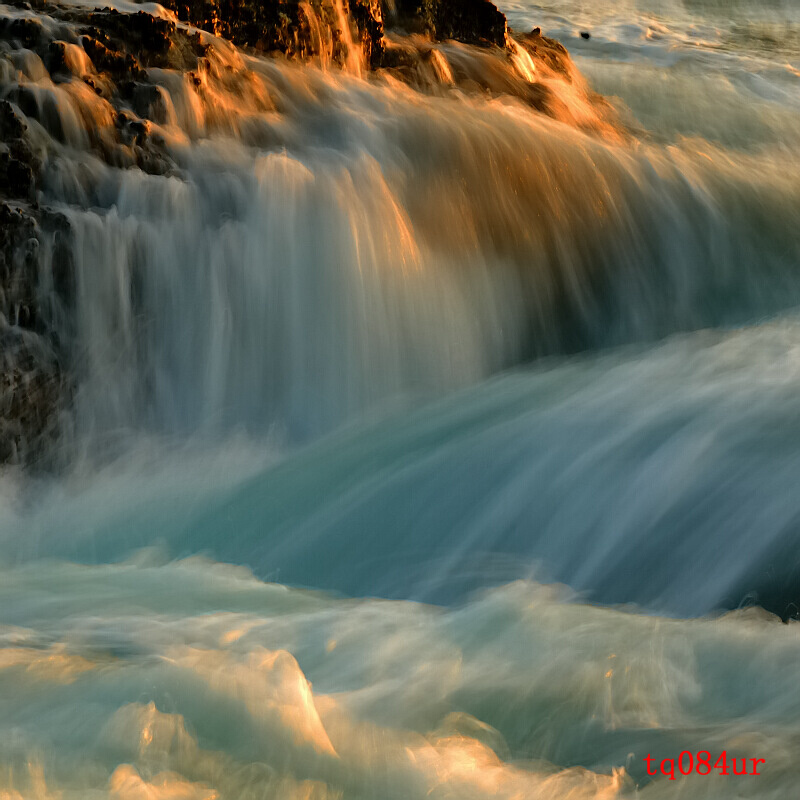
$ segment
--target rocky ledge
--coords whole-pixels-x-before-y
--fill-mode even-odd
[[[319,28],[328,29],[341,38],[342,47],[346,47],[347,31],[342,30],[344,20],[349,20],[355,32],[354,40],[359,44],[369,66],[375,68],[382,65],[384,52],[384,33],[387,28],[431,36],[435,40],[452,39],[473,44],[487,44],[504,47],[507,29],[505,16],[488,0],[320,0],[303,1],[293,0],[275,0],[268,2],[252,0],[167,0],[164,5],[176,13],[178,19],[228,39],[239,46],[303,57],[318,54],[321,46]]]

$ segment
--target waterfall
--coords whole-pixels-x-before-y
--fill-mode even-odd
[[[800,68],[796,3],[752,0],[509,0],[505,15],[487,0],[167,0],[157,3],[18,0],[0,7],[0,800],[521,800],[793,798],[797,787],[800,467]],[[735,763],[734,775],[684,770],[687,761]]]
[[[75,82],[53,83],[32,53],[3,91],[11,99],[29,91],[37,104],[28,124],[50,154],[43,173],[43,199],[69,220],[75,287],[74,308],[54,321],[59,340],[67,343],[76,376],[74,408],[77,436],[105,442],[138,431],[174,436],[277,429],[291,441],[307,441],[371,410],[469,385],[516,364],[547,356],[657,339],[674,332],[741,322],[788,307],[799,299],[798,246],[792,223],[800,209],[798,171],[757,157],[729,165],[725,153],[689,144],[668,151],[622,139],[613,128],[607,135],[584,129],[575,80],[549,78],[557,120],[500,98],[421,94],[392,80],[370,82],[346,74],[249,58],[221,45],[195,80],[161,69],[150,70],[163,122],[146,122],[147,143],[161,159],[146,170],[104,164],[89,137],[108,148],[117,122],[107,100]],[[436,51],[452,70],[504,70],[528,84],[531,58],[507,65],[453,44]],[[52,250],[42,248],[42,287],[52,286]]]

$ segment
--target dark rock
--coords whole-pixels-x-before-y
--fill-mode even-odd
[[[504,47],[507,31],[506,17],[488,0],[398,0],[393,13],[387,13],[387,22],[394,26],[400,26],[409,32],[425,34],[436,40],[454,39],[463,42],[481,45],[492,44],[500,47]]]
[[[0,162],[0,197],[13,198],[29,201],[33,200],[35,178],[40,166],[24,138],[28,127],[17,115],[9,101],[3,99],[0,103]]]
[[[18,198],[32,199],[34,189],[34,180],[33,171],[29,165],[12,156],[10,152],[0,152],[0,185],[7,196]]]
[[[130,54],[111,49],[101,41],[103,37],[102,32],[95,28],[91,32],[101,35],[97,38],[89,33],[81,37],[81,44],[97,70],[101,72],[108,72],[116,81],[127,80],[142,80],[146,79],[146,74],[135,57]]]
[[[65,393],[65,378],[58,358],[46,339],[26,331],[9,326],[0,319],[0,462],[34,464],[38,461],[46,462],[52,455],[59,433],[59,413]]]
[[[33,463],[50,457],[59,434],[59,414],[69,401],[71,389],[62,361],[58,342],[47,330],[39,293],[39,253],[41,236],[48,234],[40,224],[35,211],[0,201],[0,463]],[[67,298],[74,295],[74,278],[70,250],[66,243],[70,226],[63,215],[40,209],[41,223],[55,235],[53,242],[52,277],[55,288]]]
[[[588,40],[592,37],[590,33],[586,31],[582,31],[581,33],[580,31],[580,35],[584,40]]]
[[[49,57],[46,62],[48,70],[52,76],[56,74],[69,74],[70,72],[67,62],[67,43],[62,41],[54,41],[49,43],[48,48],[48,53]]]
[[[163,89],[155,85],[143,83],[137,83],[129,88],[133,108],[140,117],[151,120],[159,125],[165,123],[167,118],[167,100]]]
[[[0,140],[7,141],[10,139],[18,139],[22,137],[26,130],[26,125],[16,114],[8,101],[4,100],[0,102]]]
[[[64,216],[35,205],[35,188],[41,166],[28,141],[29,126],[8,99],[0,103],[0,197],[7,198],[0,201],[0,463],[46,464],[55,450],[61,410],[68,404],[71,390],[56,337],[52,334],[40,289],[40,252],[44,238],[52,237],[52,287],[66,306],[74,300],[74,272],[69,245],[69,224]],[[22,105],[38,111],[38,105],[24,92],[11,93]],[[53,302],[52,293],[46,302]]]
[[[10,99],[22,112],[27,117],[34,119],[38,119],[39,113],[39,105],[34,91],[28,87],[24,86],[17,86],[7,95]]]
[[[22,18],[6,18],[0,22],[0,38],[15,42],[28,49],[33,49],[47,39],[43,25],[40,20],[28,17]]]
[[[362,0],[362,2],[355,2],[350,7],[350,15],[355,23],[359,40],[366,63],[373,67],[379,65],[385,50],[383,41],[384,29],[384,23],[382,11],[379,0]]]
[[[304,58],[317,55],[319,46],[313,31],[316,26],[311,14],[325,27],[333,32],[334,43],[344,47],[338,9],[332,0],[312,0],[308,3],[291,0],[274,0],[268,3],[257,0],[166,0],[165,6],[176,13],[178,19],[227,39],[239,46],[266,52],[279,52],[290,57]],[[352,40],[360,45],[366,64],[372,67],[379,65],[383,52],[383,20],[381,6],[378,0],[343,0],[342,4]]]
[[[0,206],[0,314],[8,324],[29,328],[33,328],[36,323],[37,256],[38,252],[37,226],[35,217],[4,202]]]

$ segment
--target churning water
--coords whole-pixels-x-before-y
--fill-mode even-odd
[[[577,73],[571,83],[524,58],[501,69],[484,54],[456,43],[439,46],[438,70],[424,90],[384,77],[246,56],[219,41],[201,91],[180,73],[152,70],[164,108],[159,133],[176,167],[167,176],[111,167],[91,153],[88,137],[114,124],[104,101],[78,81],[54,84],[34,54],[1,55],[0,94],[25,85],[60,133],[31,121],[32,134],[48,144],[43,200],[69,218],[76,283],[74,314],[53,303],[51,321],[72,351],[77,383],[61,440],[59,478],[5,472],[0,489],[0,797],[5,798],[387,798],[789,798],[798,784],[800,634],[752,605],[792,617],[800,590],[800,405],[800,6],[795,1],[509,2],[509,23],[522,31],[536,25],[566,43],[588,84],[610,102],[598,103]],[[767,759],[760,777],[648,777],[642,759],[675,757],[685,748]],[[473,92],[450,86],[453,69],[518,87],[535,69],[554,97],[550,115],[538,114],[512,94]],[[49,286],[53,253],[41,248],[42,286]]]

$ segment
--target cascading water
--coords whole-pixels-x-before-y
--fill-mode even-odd
[[[740,322],[790,306],[800,298],[799,249],[792,222],[800,212],[800,177],[796,168],[754,161],[749,171],[725,162],[725,154],[612,145],[504,101],[430,98],[392,86],[367,86],[337,74],[295,71],[293,85],[282,87],[274,65],[252,65],[253,109],[229,95],[219,102],[228,111],[223,131],[186,81],[170,97],[177,124],[164,133],[175,141],[176,174],[165,177],[73,161],[71,151],[53,164],[45,182],[49,200],[66,196],[77,270],[76,341],[81,379],[77,406],[82,426],[104,432],[145,428],[169,434],[278,424],[303,439],[319,434],[384,400],[409,393],[442,392],[539,356],[657,338],[675,331]]]
[[[2,409],[24,454],[23,428],[48,433],[41,465],[5,467],[0,487],[0,798],[437,798],[788,797],[796,783],[797,695],[790,667],[800,654],[796,628],[751,607],[717,618],[699,616],[757,603],[790,618],[800,595],[796,557],[800,282],[800,73],[793,4],[739,5],[724,18],[715,3],[610,1],[595,9],[567,2],[508,5],[509,20],[522,30],[541,24],[568,44],[590,85],[555,44],[537,34],[509,37],[505,50],[389,33],[385,66],[373,72],[344,4],[299,6],[309,43],[306,64],[260,56],[180,24],[163,56],[124,84],[108,37],[84,27],[89,6],[0,7],[3,155],[33,165],[36,192],[8,202],[27,256],[4,267]],[[653,779],[642,758],[724,750],[767,760],[762,777]],[[36,299],[21,289],[28,268],[36,271]],[[118,7],[174,19],[159,5]],[[26,386],[32,413],[18,410],[19,386]],[[762,45],[785,24],[774,54]],[[635,604],[623,611],[576,601]]]

